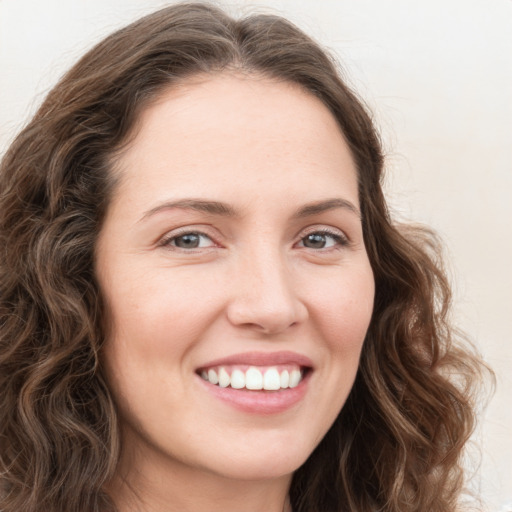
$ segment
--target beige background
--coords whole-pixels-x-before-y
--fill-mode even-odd
[[[473,489],[483,496],[490,512],[512,510],[512,376],[512,140],[512,0],[431,0],[423,3],[404,0],[294,0],[248,2],[240,1],[222,2],[235,12],[272,9],[289,17],[338,54],[352,83],[376,112],[388,154],[388,194],[397,215],[429,223],[439,231],[446,241],[455,283],[458,323],[471,333],[497,374],[497,392],[482,418],[482,425],[475,438],[482,450],[481,468],[473,480]],[[0,0],[0,153],[64,70],[86,49],[114,28],[168,2],[149,0]]]

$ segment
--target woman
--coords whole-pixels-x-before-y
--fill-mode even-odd
[[[440,263],[436,238],[425,230],[391,222],[381,188],[383,160],[378,136],[367,111],[340,78],[330,58],[297,28],[279,17],[258,16],[237,20],[206,4],[183,4],[163,9],[113,34],[84,56],[59,83],[5,155],[1,169],[1,333],[1,511],[258,511],[454,511],[462,484],[461,453],[474,425],[473,390],[482,362],[454,339],[447,317],[451,294]]]

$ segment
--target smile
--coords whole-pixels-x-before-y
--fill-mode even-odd
[[[264,367],[250,366],[246,369],[242,367],[224,366],[206,369],[203,369],[200,373],[201,377],[206,381],[214,385],[224,388],[230,387],[234,389],[277,391],[283,389],[294,388],[298,386],[303,378],[304,372],[299,365],[289,365],[283,366],[276,366]]]
[[[267,352],[250,352],[235,354],[211,361],[197,368],[195,373],[202,388],[208,393],[225,404],[242,412],[252,414],[269,415],[283,413],[299,405],[306,396],[310,381],[315,368],[311,359],[304,355],[289,351]]]

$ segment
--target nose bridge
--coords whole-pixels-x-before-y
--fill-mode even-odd
[[[239,257],[239,264],[234,281],[235,289],[228,311],[229,318],[236,325],[250,325],[267,333],[281,332],[290,326],[302,321],[306,315],[306,309],[298,297],[294,288],[291,272],[286,256],[277,244],[259,244],[250,248]]]

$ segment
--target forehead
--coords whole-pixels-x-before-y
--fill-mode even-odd
[[[141,114],[135,135],[118,159],[117,166],[124,182],[133,184],[140,192],[151,189],[151,182],[158,190],[164,183],[179,193],[195,197],[206,186],[210,195],[220,193],[237,198],[243,190],[253,190],[264,185],[270,190],[286,182],[290,193],[304,194],[304,190],[313,190],[332,187],[334,182],[342,184],[357,203],[357,178],[352,156],[339,126],[334,117],[321,101],[298,85],[255,76],[224,74],[215,76],[200,76],[165,91]]]

